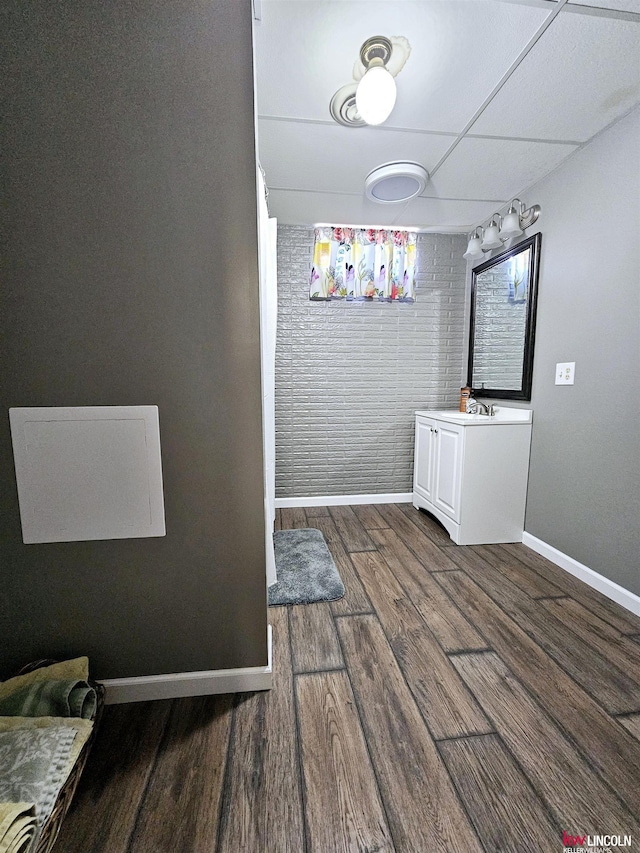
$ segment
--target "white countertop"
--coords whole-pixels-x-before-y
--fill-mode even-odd
[[[521,424],[530,424],[532,420],[533,410],[494,405],[495,414],[491,417],[479,414],[468,414],[455,410],[419,410],[415,412],[416,416],[430,417],[436,419],[468,426],[479,426]]]

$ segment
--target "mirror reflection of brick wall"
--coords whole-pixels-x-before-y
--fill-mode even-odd
[[[518,389],[522,386],[523,358],[526,323],[526,300],[513,300],[513,290],[510,297],[510,286],[514,281],[510,262],[504,262],[478,275],[476,279],[476,295],[473,374],[474,390],[480,389],[483,382],[489,388]]]

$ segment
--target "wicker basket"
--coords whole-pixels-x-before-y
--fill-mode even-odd
[[[69,808],[95,738],[100,721],[104,704],[104,686],[89,679],[89,684],[96,692],[97,701],[95,714],[93,718],[93,728],[59,794],[50,816],[44,825],[36,848],[34,853],[50,853],[58,836],[63,820]],[[18,675],[24,675],[37,669],[57,663],[57,660],[40,660],[29,664],[21,669]]]

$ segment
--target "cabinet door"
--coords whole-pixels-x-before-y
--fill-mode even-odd
[[[437,421],[435,425],[434,480],[434,488],[433,503],[455,521],[460,522],[460,502],[461,479],[464,439],[464,427]]]
[[[414,491],[418,492],[429,501],[433,501],[433,468],[435,429],[435,422],[422,418],[416,418],[415,444],[414,471]]]

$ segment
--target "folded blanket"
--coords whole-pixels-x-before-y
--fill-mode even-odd
[[[47,680],[88,680],[88,657],[80,657],[73,659],[59,662],[45,667],[41,667],[26,674],[14,677],[0,683],[0,699],[4,699],[8,695],[30,684]]]
[[[34,803],[37,823],[36,840],[51,813],[61,788],[66,780],[66,769],[75,734],[73,729],[66,727],[51,727],[42,729],[21,729],[0,733],[0,802],[11,803]]]
[[[36,833],[35,806],[29,803],[8,803],[0,802],[0,853],[26,853],[31,845]]]
[[[85,681],[75,680],[42,681],[26,685],[0,700],[0,715],[9,716],[36,717],[45,716],[78,717],[90,719],[95,715],[97,701],[95,690]]]
[[[64,772],[65,778],[69,775],[93,729],[94,723],[90,720],[70,717],[66,718],[58,717],[32,717],[0,716],[0,732],[21,729],[59,727],[69,727],[76,733],[68,759],[68,763]]]

